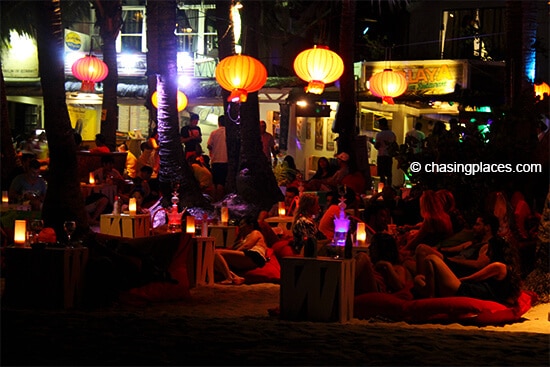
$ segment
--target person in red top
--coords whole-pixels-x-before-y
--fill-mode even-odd
[[[95,141],[96,147],[91,149],[90,148],[90,152],[95,153],[110,153],[110,149],[107,147],[106,143],[106,139],[104,135],[102,134],[96,134]]]

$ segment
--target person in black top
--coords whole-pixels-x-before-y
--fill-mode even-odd
[[[185,145],[186,160],[190,156],[194,154],[198,156],[202,155],[202,150],[200,145],[202,141],[202,135],[200,127],[197,126],[199,121],[199,115],[192,113],[190,115],[189,125],[183,126],[180,132],[181,139],[181,143]]]

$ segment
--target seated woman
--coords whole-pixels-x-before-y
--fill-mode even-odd
[[[129,194],[129,198],[135,198],[136,200],[136,213],[139,214],[148,214],[149,210],[147,206],[148,204],[144,205],[144,201],[145,195],[144,191],[141,188],[137,187],[139,188],[134,188]],[[129,210],[129,205],[127,204],[123,204],[122,207],[122,211],[125,212]]]
[[[267,246],[263,236],[259,230],[258,223],[256,219],[252,217],[243,217],[239,223],[239,234],[237,240],[236,248],[232,249],[216,249],[214,265],[216,270],[224,276],[223,284],[232,284],[239,285],[244,283],[245,279],[237,275],[234,271],[245,271],[263,267],[267,261]]]
[[[330,177],[334,174],[336,170],[332,165],[331,167],[330,161],[325,157],[320,157],[317,162],[317,169],[315,173],[311,178],[310,180],[319,180],[326,179]]]
[[[436,191],[436,195],[440,198],[443,206],[443,210],[450,216],[452,227],[453,233],[457,233],[468,227],[468,225],[464,217],[460,211],[456,206],[454,195],[451,191],[444,189]]]
[[[418,275],[414,278],[416,295],[420,297],[442,297],[461,296],[493,301],[507,305],[516,305],[521,289],[521,276],[519,270],[519,260],[516,247],[501,237],[495,236],[489,240],[489,245],[487,253],[490,263],[478,271],[468,276],[458,278],[450,269],[441,258],[435,255],[426,256],[426,275]]]
[[[365,252],[358,252],[356,256],[355,295],[359,294],[373,292],[394,293],[404,288],[407,283],[412,281],[412,277],[408,270],[400,263],[397,244],[394,237],[386,233],[377,233],[373,235],[369,250],[369,255]]]
[[[305,239],[316,239],[318,235],[318,229],[315,217],[319,215],[320,211],[320,206],[318,201],[318,197],[314,194],[304,193],[300,197],[297,209],[296,209],[292,225],[292,231],[294,239],[293,246],[294,253],[303,253],[303,248],[305,244]]]
[[[425,190],[420,199],[420,213],[423,219],[418,230],[411,230],[406,237],[406,243],[403,250],[413,252],[419,244],[426,244],[433,247],[446,238],[450,237],[453,233],[451,220],[449,216],[443,209],[441,201],[437,196],[433,190]]]

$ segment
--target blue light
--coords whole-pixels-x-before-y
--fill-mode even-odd
[[[364,35],[369,31],[369,27],[367,27],[369,26],[365,27],[363,31],[363,35]]]

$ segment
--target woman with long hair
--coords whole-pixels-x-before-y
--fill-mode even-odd
[[[305,193],[300,196],[299,202],[294,215],[292,226],[292,231],[294,239],[294,243],[293,248],[296,253],[300,253],[304,245],[304,238],[316,238],[318,230],[316,219],[320,212],[320,207],[317,195]]]
[[[310,180],[317,179],[325,179],[331,177],[335,172],[335,168],[330,165],[330,161],[325,157],[320,157],[317,162],[317,169],[315,173],[311,178]]]
[[[516,305],[521,289],[521,276],[519,268],[519,258],[516,247],[501,237],[495,236],[490,239],[487,254],[490,260],[489,264],[473,274],[460,278],[455,275],[439,256],[433,255],[426,256],[426,275],[416,275],[415,280],[415,293],[421,297],[442,297],[461,296],[493,301],[508,305]]]
[[[419,244],[426,244],[430,246],[434,246],[441,241],[449,237],[453,234],[451,219],[444,209],[441,201],[433,190],[425,190],[420,199],[420,213],[423,219],[418,230],[410,232],[404,249],[408,251],[414,251]]]

